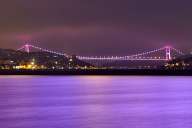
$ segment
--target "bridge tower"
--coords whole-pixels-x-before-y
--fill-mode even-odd
[[[166,54],[166,60],[171,60],[171,48],[172,47],[168,46],[166,48],[165,46]]]
[[[26,44],[24,45],[24,49],[28,54],[30,51],[30,45]]]

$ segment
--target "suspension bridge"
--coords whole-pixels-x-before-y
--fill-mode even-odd
[[[165,61],[163,62],[169,61],[178,56],[184,55],[184,53],[177,49],[173,47],[169,46],[166,46],[164,47],[152,50],[131,55],[123,56],[98,56],[76,56],[76,58],[85,62],[92,63],[90,64],[101,62],[106,62],[123,61]],[[45,52],[57,55],[62,56],[69,58],[71,58],[71,55],[64,53],[58,52],[44,48],[43,48],[29,44],[26,44],[24,45],[18,49],[16,50],[21,51],[25,51],[26,53],[30,53],[32,49],[39,50],[37,51]]]

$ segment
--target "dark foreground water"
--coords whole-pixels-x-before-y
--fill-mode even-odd
[[[63,76],[59,77],[49,76],[0,76],[0,128],[192,128],[192,77],[157,77],[121,76],[73,76],[69,77]]]

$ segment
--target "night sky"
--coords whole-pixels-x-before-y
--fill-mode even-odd
[[[141,51],[149,50],[167,45],[171,45],[184,51],[191,50],[192,46],[192,0],[0,0],[0,47],[5,48],[13,48],[15,49],[22,45],[26,40],[37,40],[41,43],[34,43],[34,45],[60,51],[81,55],[127,55]]]

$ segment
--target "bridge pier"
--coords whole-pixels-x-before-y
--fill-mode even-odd
[[[27,43],[25,46],[24,44],[24,48],[27,53],[31,52],[30,51],[30,47]]]
[[[166,52],[166,60],[171,60],[172,59],[171,56],[171,47],[167,47],[165,48]]]

